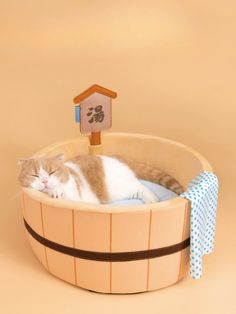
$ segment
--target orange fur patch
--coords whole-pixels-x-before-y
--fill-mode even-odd
[[[82,172],[89,184],[91,188],[91,189],[99,199],[100,201],[104,202],[108,201],[107,188],[106,190],[105,181],[105,176],[102,161],[100,157],[98,156],[80,156],[76,158],[72,160],[72,161],[77,163],[79,166]]]
[[[31,184],[35,179],[33,176],[38,174],[40,167],[38,160],[33,159],[29,159],[21,162],[22,164],[21,171],[19,175],[19,180],[22,186],[27,187],[29,187]]]
[[[141,179],[157,183],[173,191],[178,194],[180,194],[184,191],[183,188],[177,180],[168,174],[157,168],[146,164],[142,162],[138,162],[129,158],[124,157],[116,155],[117,156],[112,156],[128,166],[136,175],[138,179]]]

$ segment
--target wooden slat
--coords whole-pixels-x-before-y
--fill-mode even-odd
[[[86,260],[78,258],[76,258],[77,280],[77,285],[80,287],[91,290],[99,292],[108,293],[110,293],[110,263],[108,262],[101,262]]]
[[[178,204],[176,201],[176,205],[167,209],[161,210],[157,210],[153,209],[152,218],[152,232],[150,242],[150,247],[151,249],[155,248],[164,247],[178,243],[182,242],[183,230],[185,215],[185,205],[187,201],[181,198],[179,198]]]
[[[177,253],[157,258],[151,259],[150,262],[150,268],[149,273],[150,271],[149,280],[149,285],[148,289],[149,291],[162,288],[173,284],[177,282],[179,277],[179,269],[181,254],[182,253],[178,252]]]
[[[144,291],[146,291],[147,277],[147,260],[139,260],[141,261],[122,262],[112,263],[112,288],[111,293],[134,293]]]
[[[69,209],[63,208],[58,209],[57,207],[50,206],[43,204],[42,205],[43,218],[44,228],[44,234],[46,238],[52,241],[66,246],[73,247],[73,211]]]
[[[58,252],[49,248],[47,248],[47,255],[50,272],[50,273],[59,278],[73,284],[76,284],[75,275],[74,261],[74,257]]]
[[[74,221],[75,243],[75,247],[79,249],[84,250],[102,252],[109,252],[110,246],[110,217],[108,213],[94,213],[83,211],[74,211]]]
[[[25,219],[28,223],[36,232],[42,236],[44,236],[43,229],[42,219],[41,206],[40,202],[37,201],[30,197],[26,194],[24,194],[24,211]]]
[[[112,252],[138,251],[142,250],[146,250],[148,246],[149,236],[149,212],[138,212],[133,213],[125,212],[116,214],[115,212],[112,216]]]

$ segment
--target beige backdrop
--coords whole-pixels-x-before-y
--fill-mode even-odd
[[[235,141],[236,131],[235,84],[236,62],[236,4],[234,0],[185,0],[140,1],[42,0],[1,0],[0,5],[1,106],[0,137],[1,153],[0,172],[1,176],[0,187],[1,198],[0,305],[0,313],[199,313],[236,313],[235,295],[236,265],[235,242],[235,212],[236,146]],[[182,142],[196,149],[208,158],[220,180],[220,200],[217,221],[216,253],[204,258],[204,277],[198,281],[187,278],[175,286],[155,292],[126,296],[114,296],[96,294],[73,287],[49,275],[33,256],[25,237],[18,201],[19,192],[16,161],[17,157],[28,156],[46,145],[62,139],[79,136],[79,128],[75,125],[72,98],[94,82],[117,91],[118,97],[113,106],[113,131],[141,132],[165,137]]]

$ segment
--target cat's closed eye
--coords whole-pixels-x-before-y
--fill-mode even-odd
[[[49,176],[53,174],[57,171],[57,169],[55,170],[50,172],[49,175]]]
[[[37,177],[38,179],[39,175],[33,174],[30,176]]]

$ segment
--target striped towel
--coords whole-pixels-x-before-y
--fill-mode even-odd
[[[214,245],[216,221],[216,212],[218,196],[218,179],[212,172],[204,171],[190,182],[187,191],[181,194],[181,196],[191,201],[190,226],[190,274],[193,279],[199,279],[202,275],[202,259],[203,255],[211,253],[214,251]]]

